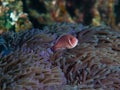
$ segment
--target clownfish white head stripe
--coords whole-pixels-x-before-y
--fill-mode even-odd
[[[72,48],[73,48],[77,45],[78,41],[76,38],[76,41],[73,43],[69,38],[69,43],[71,47]]]

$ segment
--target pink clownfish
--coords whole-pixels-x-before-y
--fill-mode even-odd
[[[70,34],[66,34],[68,35],[64,35],[59,38],[56,42],[52,48],[53,52],[54,51],[61,49],[67,49],[65,48],[69,49],[74,48],[78,43],[78,39],[72,35]]]

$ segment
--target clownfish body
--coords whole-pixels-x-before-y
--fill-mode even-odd
[[[59,38],[56,42],[52,48],[53,52],[54,51],[61,49],[67,49],[65,48],[69,49],[73,48],[77,45],[78,41],[79,40],[75,37],[69,34],[65,35],[64,35]]]

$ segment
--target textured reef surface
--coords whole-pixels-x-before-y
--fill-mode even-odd
[[[12,32],[7,32],[0,36],[0,48],[1,46],[0,53],[0,90],[97,90],[120,90],[120,32],[112,29],[111,28],[106,26],[92,27],[88,26],[84,26],[80,24],[73,24],[59,23],[51,26],[47,26],[42,30],[36,29],[28,30],[16,33]],[[59,50],[55,52],[52,51],[51,48],[54,44],[58,37],[64,34],[68,34],[68,33],[73,35],[79,40],[78,44],[75,48],[71,49]]]

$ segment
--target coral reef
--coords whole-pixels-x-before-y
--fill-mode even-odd
[[[0,0],[0,34],[7,31],[14,31],[18,32],[18,31],[30,29],[32,28],[32,24],[29,20],[27,13],[23,12],[23,4],[21,0],[15,1],[17,0],[6,0],[8,1],[4,0]]]
[[[22,0],[24,6],[23,9],[25,10],[23,11],[28,13],[30,17],[30,19],[33,23],[35,27],[37,27],[41,28],[41,26],[48,25],[57,22],[68,22],[77,23],[81,23],[85,25],[89,25],[91,24],[97,26],[101,25],[102,24],[110,25],[113,28],[119,28],[119,24],[120,20],[119,18],[120,12],[119,10],[120,2],[119,0],[85,0],[65,0],[67,1],[61,0],[48,0],[50,1],[45,0],[35,1],[36,0],[26,1]]]
[[[105,26],[101,26],[95,27],[85,26],[78,24],[72,24],[62,23],[64,24],[59,23],[52,26],[46,26],[43,30],[35,29],[25,31],[15,34],[19,39],[9,39],[4,40],[5,37],[1,39],[3,43],[8,42],[10,43],[10,47],[15,46],[12,48],[14,48],[10,53],[5,55],[6,56],[1,56],[0,61],[0,89],[3,90],[59,90],[71,90],[90,90],[103,89],[101,90],[107,89],[112,90],[112,89],[116,90],[120,90],[120,38],[119,31],[114,30],[109,27]],[[55,52],[52,51],[51,48],[54,43],[57,39],[57,38],[66,33],[72,34],[72,35],[77,37],[78,40],[78,44],[75,48],[71,49],[59,50]],[[14,46],[14,44],[17,40],[17,42]],[[17,44],[21,44],[19,45],[17,47]],[[9,33],[5,33],[6,35]]]
[[[46,0],[16,0],[1,0],[0,3],[0,34],[9,30],[18,32],[22,30],[31,29],[32,27],[41,29],[46,25],[50,25],[57,22],[64,22],[77,23],[81,23],[85,25],[89,25],[98,26],[102,24],[105,24],[111,26],[112,28],[119,29],[120,27],[120,17],[119,19],[120,11],[119,12],[120,1],[118,0],[105,0],[107,1],[101,0],[48,0],[50,1]]]

